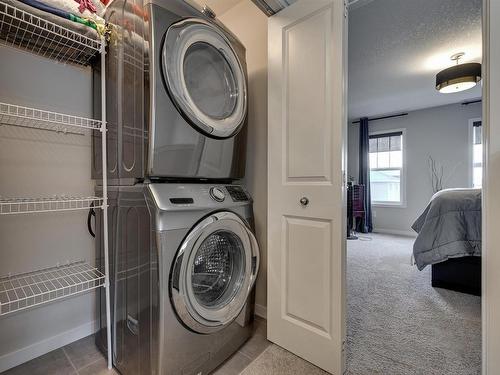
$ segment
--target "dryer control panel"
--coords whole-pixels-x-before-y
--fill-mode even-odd
[[[247,194],[241,186],[235,185],[228,185],[230,186],[226,186],[226,188],[229,194],[234,202],[242,202],[250,200]]]

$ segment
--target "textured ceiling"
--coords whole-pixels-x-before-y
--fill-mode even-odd
[[[462,51],[466,53],[461,62],[475,61],[481,63],[481,0],[375,0],[371,1],[359,0],[364,6],[351,8],[349,19],[349,118],[377,115],[449,104],[481,97],[480,85],[461,93],[449,94],[440,94],[435,89],[435,73],[453,64],[448,58],[453,54]]]

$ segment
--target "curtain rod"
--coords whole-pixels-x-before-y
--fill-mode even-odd
[[[372,118],[368,118],[368,121],[373,121],[387,119],[397,117],[402,117],[408,115],[408,113],[402,113],[398,114],[391,115],[376,117]],[[482,102],[482,99],[478,99],[476,100],[466,101],[461,103],[461,105],[466,105],[478,103]],[[356,120],[358,121],[353,121],[352,124],[356,124],[360,123],[360,120]]]
[[[379,120],[392,118],[405,116],[409,114],[407,113],[402,113],[398,114],[391,115],[376,117],[372,118],[368,118],[368,121],[374,121]],[[360,120],[356,120],[358,121],[353,121],[352,124],[355,124],[360,123]]]

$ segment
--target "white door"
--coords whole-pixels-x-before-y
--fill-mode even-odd
[[[344,189],[346,120],[344,96],[346,57],[345,7],[342,0],[300,0],[269,19],[268,63],[269,75],[268,156],[269,160],[268,235],[268,339],[333,374],[342,374],[344,369],[345,315],[345,210]]]

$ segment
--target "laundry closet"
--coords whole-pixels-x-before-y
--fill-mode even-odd
[[[2,301],[0,329],[9,339],[0,345],[0,356],[25,348],[38,334],[41,342],[49,336],[54,349],[96,332],[96,344],[122,374],[177,373],[205,373],[214,370],[251,336],[254,310],[254,286],[260,266],[260,250],[254,233],[253,200],[244,184],[247,136],[248,86],[245,46],[209,10],[187,1],[130,1],[114,0],[105,11],[106,28],[97,51],[80,66],[71,60],[59,62],[14,49],[2,48],[0,103],[7,105],[2,113],[0,167],[2,182],[0,186],[2,259],[0,272],[18,294],[27,271],[32,279],[51,272],[56,280],[71,267],[78,267],[76,277],[94,275],[83,281],[85,288],[70,289],[63,283],[61,295],[37,302],[28,294],[15,311],[13,300]],[[20,107],[41,109],[29,125],[16,119]],[[55,115],[76,114],[67,124],[50,125],[58,120],[41,118],[46,110]],[[93,122],[82,131],[72,122],[82,118]],[[13,357],[3,370],[21,363],[22,358]],[[25,352],[25,361],[38,354]]]

